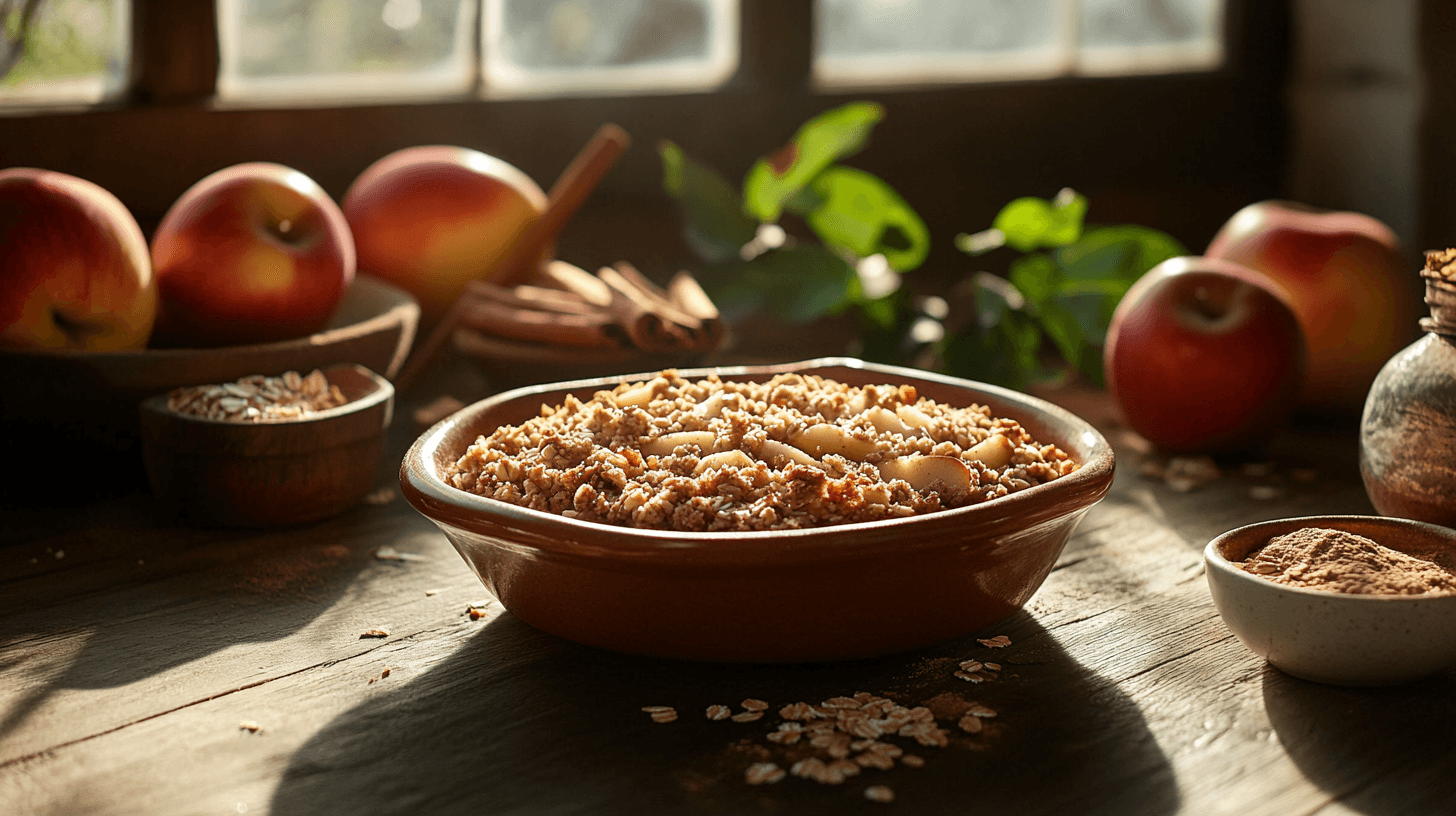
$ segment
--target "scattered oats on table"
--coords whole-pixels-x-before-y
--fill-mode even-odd
[[[446,471],[446,480],[458,489],[532,509],[598,523],[689,532],[794,529],[917,515],[989,501],[1073,473],[1079,466],[1064,450],[1038,441],[1014,419],[994,416],[983,405],[956,407],[920,397],[912,385],[851,386],[815,375],[781,374],[764,383],[725,381],[713,376],[692,382],[667,369],[651,380],[600,391],[584,402],[571,395],[518,426],[504,426],[474,441]]]
[[[751,764],[745,771],[745,780],[747,784],[754,785],[771,784],[781,781],[787,775],[785,770],[774,763],[768,762]]]
[[[887,786],[881,785],[873,785],[866,788],[864,792],[864,796],[867,800],[878,803],[893,803],[895,796],[893,790]]]

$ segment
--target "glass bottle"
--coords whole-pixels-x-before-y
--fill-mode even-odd
[[[1368,497],[1381,514],[1456,527],[1456,248],[1427,252],[1423,271],[1430,316],[1419,321],[1426,335],[1390,359],[1374,380],[1363,410],[1360,434],[1360,467]]]

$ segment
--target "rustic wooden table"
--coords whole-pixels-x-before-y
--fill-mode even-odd
[[[1260,476],[1233,470],[1186,493],[1140,474],[1141,453],[1108,421],[1106,400],[1069,397],[1071,407],[1105,426],[1120,455],[1114,491],[1086,519],[1047,582],[1025,611],[977,635],[1009,635],[1011,646],[992,651],[971,637],[924,651],[833,665],[760,666],[684,664],[604,653],[542,635],[492,603],[478,620],[467,613],[488,596],[441,534],[401,500],[361,507],[329,522],[278,531],[201,531],[174,526],[157,516],[144,491],[68,506],[9,501],[0,519],[0,814],[472,813],[882,813],[863,794],[872,783],[889,786],[902,813],[1303,814],[1429,814],[1450,812],[1456,800],[1456,757],[1446,736],[1456,724],[1456,675],[1391,689],[1343,689],[1296,680],[1266,665],[1230,636],[1210,602],[1200,552],[1210,537],[1235,526],[1278,516],[1373,512],[1358,481],[1352,428],[1302,426],[1280,436],[1272,449],[1274,473]],[[870,770],[835,787],[791,777],[772,785],[746,785],[743,770],[768,748],[778,706],[863,691],[952,712],[972,699],[999,712],[980,735],[955,734],[945,748],[918,748],[925,767]],[[770,716],[756,722],[709,721],[705,707],[748,699],[771,702]],[[999,660],[999,678],[974,686],[952,676],[966,658]],[[385,487],[412,432],[402,427],[379,480]],[[642,706],[674,706],[681,719],[656,724]],[[871,588],[845,587],[873,604]]]

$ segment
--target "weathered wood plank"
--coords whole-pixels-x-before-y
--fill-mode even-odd
[[[133,504],[94,508],[0,550],[0,803],[24,813],[374,812],[407,813],[837,813],[875,810],[861,795],[867,783],[889,784],[909,812],[1305,814],[1438,812],[1456,796],[1456,768],[1442,737],[1456,718],[1452,676],[1387,691],[1338,689],[1296,680],[1265,666],[1228,634],[1211,605],[1200,564],[1205,541],[1230,527],[1282,515],[1369,512],[1341,431],[1315,429],[1287,442],[1283,463],[1314,463],[1323,474],[1316,484],[1287,483],[1285,496],[1266,501],[1250,499],[1248,479],[1228,477],[1183,494],[1137,475],[1136,456],[1125,454],[1112,495],[1092,512],[1029,609],[985,633],[1012,636],[1012,647],[991,651],[970,638],[914,653],[848,663],[769,667],[675,663],[603,653],[545,636],[498,610],[483,622],[465,617],[465,604],[486,594],[435,528],[398,502],[307,528],[258,534],[162,528]],[[980,735],[955,732],[947,749],[919,748],[927,767],[868,772],[836,788],[792,778],[764,788],[743,784],[742,769],[765,752],[784,763],[793,755],[766,741],[779,705],[860,691],[879,693],[907,703],[980,701],[1001,712]],[[748,696],[774,703],[769,717],[753,723],[709,722],[702,711],[714,702],[734,706]],[[961,658],[1001,660],[1000,679],[974,686],[952,676]],[[379,545],[422,554],[427,560],[391,564],[373,557]],[[651,723],[642,705],[673,705],[682,715],[674,724]],[[358,640],[361,630],[388,628],[385,640]]]
[[[435,527],[403,506],[360,518],[268,536],[208,541],[169,550],[150,547],[137,570],[115,570],[138,551],[109,549],[110,542],[72,543],[65,570],[10,582],[0,622],[0,655],[7,682],[0,686],[0,763],[328,661],[344,659],[372,649],[379,641],[359,639],[362,632],[380,627],[397,637],[464,616],[468,602],[489,596]],[[424,557],[422,561],[381,561],[374,554],[383,545]]]

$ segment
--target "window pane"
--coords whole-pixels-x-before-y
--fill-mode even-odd
[[[1116,74],[1218,67],[1222,60],[1222,0],[1081,0],[1079,71],[1083,73]]]
[[[710,88],[728,79],[737,67],[738,39],[738,0],[486,0],[482,32],[486,89],[492,95],[531,95],[576,92],[618,92]]]
[[[889,85],[906,82],[1023,79],[1070,74],[1126,74],[1214,68],[1222,63],[1223,0],[874,0],[817,0],[815,80],[828,85]]]
[[[21,104],[99,102],[122,93],[129,69],[130,0],[45,0],[33,5],[33,13],[27,18],[24,0],[0,0],[0,102]]]
[[[336,98],[391,97],[469,92],[475,82],[473,38],[476,0],[218,0],[220,62],[218,94],[226,98],[297,96]]]
[[[1064,73],[1071,66],[1071,24],[1066,0],[962,0],[952,3],[936,0],[820,0],[817,4],[815,78],[833,84],[867,82],[877,84],[930,80],[1012,78],[1046,76]]]

